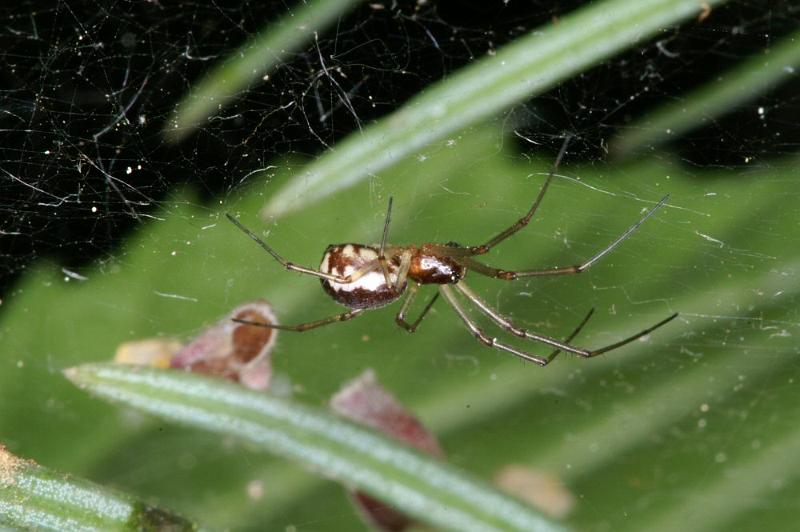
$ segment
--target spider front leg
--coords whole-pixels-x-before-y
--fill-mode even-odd
[[[239,319],[233,319],[233,321],[238,323],[268,328],[298,332],[303,332],[323,326],[328,324],[350,320],[362,314],[365,309],[356,309],[342,313],[315,321],[293,325],[286,325],[272,324]]]
[[[385,253],[386,244],[391,217],[393,199],[390,195],[389,199],[381,241],[379,248],[378,260],[387,286],[393,286],[391,281],[389,268]]]
[[[530,221],[538,209],[566,152],[571,136],[567,135],[549,172],[547,177],[531,207],[525,215],[505,230],[491,239],[483,245],[461,248],[466,252],[465,255],[479,255],[488,253],[494,247],[526,226]]]
[[[546,276],[583,273],[605,256],[609,254],[634,232],[661,207],[665,204],[670,195],[666,195],[640,219],[617,238],[609,245],[581,264],[577,265],[539,270],[519,271],[508,271],[488,266],[468,257],[461,259],[466,267],[470,268],[483,275],[505,280],[513,280],[524,277]]]
[[[386,256],[387,250],[386,244],[391,220],[391,216],[393,201],[393,197],[389,197],[388,205],[381,240],[378,251],[378,256],[377,260],[384,277],[385,284],[390,287],[398,294],[402,291],[402,287],[405,285],[411,258],[410,254],[407,250],[400,254],[400,265],[395,283],[392,282],[389,264]],[[394,257],[396,252],[395,248],[389,248],[389,254]]]
[[[395,318],[395,323],[410,333],[414,333],[421,322],[438,298],[439,294],[438,292],[429,300],[419,317],[412,323],[407,322],[405,318],[406,313],[412,302],[415,298],[418,289],[418,285],[413,285],[408,288],[409,292],[400,309]]]

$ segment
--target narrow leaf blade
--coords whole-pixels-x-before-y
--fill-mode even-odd
[[[302,48],[326,27],[353,7],[360,0],[320,0],[303,4],[297,9],[289,11],[280,19],[269,24],[257,35],[235,51],[225,60],[211,70],[179,103],[174,117],[165,125],[164,134],[167,139],[177,143],[193,132],[207,119],[236,98],[238,94],[261,80],[264,76],[289,57],[291,53]]]
[[[582,71],[701,11],[703,3],[693,0],[609,0],[594,3],[563,18],[558,24],[536,29],[502,48],[496,54],[482,59],[427,89],[389,116],[349,137],[304,170],[272,197],[262,212],[264,217],[277,217],[322,199],[338,190],[348,187],[397,163],[421,149],[467,127],[488,119],[509,106],[535,96]],[[708,0],[707,6],[721,3],[725,0]]]
[[[165,529],[180,531],[197,529],[192,523],[168,511],[149,506],[125,494],[110,490],[86,480],[60,474],[29,461],[17,458],[0,446],[0,526],[9,526],[22,528],[64,530],[142,530]]]
[[[322,410],[248,390],[232,384],[185,373],[107,364],[73,367],[65,372],[74,383],[96,395],[119,402],[168,420],[242,439],[278,455],[297,461],[332,478],[370,494],[425,522],[452,530],[509,530],[546,531],[563,530],[559,525],[530,508],[450,466]]]
[[[731,111],[778,85],[796,77],[796,69],[800,64],[800,32],[794,32],[770,48],[741,62],[733,69],[718,76],[712,81],[660,107],[654,109],[639,120],[626,127],[623,133],[611,142],[612,151],[620,155],[627,155],[645,147],[650,147],[681,135],[696,128],[712,123],[714,119]]]

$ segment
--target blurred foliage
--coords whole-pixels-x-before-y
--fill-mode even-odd
[[[238,97],[244,95],[250,86],[266,80],[275,67],[290,60],[290,56],[303,48],[321,32],[355,6],[359,0],[320,0],[312,3],[301,2],[296,9],[288,10],[280,20],[268,22],[263,31],[229,55],[228,59],[216,65],[177,105],[175,115],[164,125],[164,138],[174,142],[182,141]]]
[[[796,156],[765,161],[743,153],[739,167],[689,168],[665,151],[655,152],[632,161],[579,163],[579,153],[569,152],[533,224],[486,256],[486,262],[511,270],[577,264],[610,242],[669,191],[671,201],[617,250],[583,275],[505,282],[468,275],[468,281],[484,298],[527,328],[564,337],[592,306],[598,312],[574,344],[593,347],[616,341],[676,311],[682,317],[642,341],[588,362],[564,355],[544,370],[478,344],[441,300],[414,336],[395,327],[394,307],[303,334],[282,333],[274,357],[278,377],[302,403],[322,404],[345,382],[371,366],[384,384],[439,435],[452,464],[487,479],[511,463],[561,477],[578,501],[567,523],[580,530],[703,529],[789,529],[795,524],[800,470],[797,402],[800,241]],[[522,154],[514,145],[502,119],[413,145],[421,151],[343,191],[322,190],[324,199],[265,226],[257,214],[264,204],[308,166],[309,161],[278,158],[248,186],[234,190],[211,207],[200,203],[191,189],[179,192],[113,255],[78,273],[39,261],[4,300],[0,326],[0,440],[12,451],[54,468],[120,488],[188,515],[213,528],[351,530],[362,526],[340,487],[234,440],[170,425],[88,397],[68,384],[59,371],[67,366],[110,359],[120,342],[155,336],[191,338],[242,301],[263,297],[273,303],[283,323],[311,321],[340,311],[311,278],[287,272],[221,216],[232,211],[290,260],[315,267],[328,243],[378,241],[388,196],[396,198],[390,239],[394,244],[445,240],[479,245],[526,213],[553,160],[553,153]],[[351,170],[365,161],[357,157],[346,162]],[[529,343],[530,350],[546,353],[547,348]]]
[[[281,457],[301,463],[315,473],[336,480],[348,488],[368,493],[380,501],[420,522],[455,531],[478,531],[561,532],[566,530],[539,511],[508,496],[486,482],[481,481],[439,459],[384,434],[346,419],[324,408],[315,408],[268,393],[248,389],[238,383],[175,371],[112,363],[108,364],[86,364],[65,370],[65,375],[78,386],[98,396],[170,421],[235,438]],[[363,405],[365,409],[379,409],[376,403]]]
[[[167,530],[178,532],[197,530],[196,526],[185,519],[166,510],[149,506],[122,493],[113,491],[76,477],[55,472],[30,461],[13,456],[0,445],[0,526],[29,530],[121,530],[128,531],[151,530]]]
[[[528,100],[650,37],[654,37],[668,28],[699,16],[713,5],[722,5],[726,0],[710,0],[701,4],[693,0],[605,0],[586,4],[555,21],[541,25],[441,80],[431,84],[389,115],[362,128],[359,124],[359,134],[350,135],[305,167],[297,176],[274,191],[262,212],[265,219],[280,216],[326,197],[337,190],[349,187],[378,173],[387,179],[393,174],[383,171],[431,144],[495,116],[511,106]]]
[[[575,264],[609,242],[668,190],[671,202],[614,253],[581,276],[506,282],[469,275],[468,280],[485,298],[525,326],[552,335],[566,335],[590,306],[598,311],[575,344],[592,347],[613,341],[677,310],[682,317],[646,340],[590,361],[564,356],[543,370],[477,344],[442,301],[413,336],[394,326],[393,307],[304,334],[283,333],[273,356],[278,372],[292,382],[296,400],[322,404],[342,383],[369,367],[440,436],[452,463],[487,478],[504,465],[518,463],[563,477],[579,501],[568,522],[583,530],[640,529],[654,522],[687,523],[701,511],[708,528],[746,529],[756,521],[780,530],[793,522],[799,464],[793,443],[798,439],[797,399],[798,241],[796,159],[755,163],[736,169],[689,171],[670,159],[646,159],[610,166],[573,164],[569,153],[533,224],[487,256],[487,262],[509,268]],[[396,197],[391,242],[454,241],[478,244],[511,223],[527,209],[552,161],[549,153],[529,160],[520,156],[495,123],[434,146],[384,175],[264,227],[256,215],[272,186],[293,173],[296,162],[280,160],[271,179],[234,192],[215,208],[200,207],[187,192],[164,205],[163,212],[128,241],[121,253],[82,273],[88,280],[76,281],[51,264],[40,263],[6,300],[0,328],[0,437],[13,451],[49,465],[129,490],[211,525],[271,530],[291,524],[308,529],[351,530],[360,525],[340,488],[230,440],[168,426],[87,397],[62,379],[61,367],[109,358],[122,341],[160,335],[191,336],[244,299],[267,297],[287,324],[338,313],[314,279],[286,272],[220,215],[233,211],[286,256],[301,264],[316,265],[327,243],[377,241],[388,195]],[[263,498],[248,497],[248,486],[263,485]]]
[[[794,32],[771,46],[742,61],[732,70],[721,74],[712,81],[651,111],[633,123],[626,125],[625,129],[610,142],[611,150],[618,155],[628,155],[644,148],[652,149],[671,138],[678,138],[687,132],[711,123],[721,116],[742,108],[745,103],[755,99],[776,86],[797,77],[797,67],[800,63],[800,32]],[[757,113],[762,116],[766,110],[760,106]]]

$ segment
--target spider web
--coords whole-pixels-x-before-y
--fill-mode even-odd
[[[516,2],[478,3],[373,4],[362,6],[323,36],[222,113],[208,121],[199,133],[178,148],[165,143],[160,133],[177,100],[208,67],[287,9],[283,2],[260,6],[116,1],[101,8],[94,2],[21,3],[5,9],[1,60],[6,81],[0,92],[2,107],[2,225],[4,286],[36,257],[55,253],[70,268],[110,252],[128,230],[157,210],[160,201],[178,184],[191,183],[207,198],[224,193],[281,154],[314,155],[364,124],[393,110],[413,93],[530,29],[566,13],[579,2],[523,6]],[[522,150],[548,145],[554,154],[559,142],[549,134],[571,130],[579,141],[573,151],[590,159],[603,157],[607,135],[653,102],[676,97],[701,79],[770,44],[797,23],[790,5],[777,2],[768,11],[747,2],[716,13],[714,23],[670,32],[642,50],[615,59],[513,112],[519,122],[535,124],[534,132],[518,131]],[[701,165],[740,165],[746,157],[768,157],[792,152],[796,138],[797,98],[792,83],[762,98],[759,105],[722,117],[678,146],[690,162]]]
[[[93,264],[113,263],[126,253],[127,237],[147,223],[160,223],[177,190],[190,190],[192,206],[205,210],[239,197],[242,186],[264,177],[258,171],[275,166],[278,173],[331,147],[366,124],[391,112],[419,90],[539,26],[554,22],[583,2],[377,2],[362,4],[210,120],[180,145],[166,141],[162,132],[177,103],[206,71],[290,8],[285,2],[58,2],[19,2],[0,8],[4,22],[0,31],[0,251],[4,312],[14,304],[11,296],[28,268],[53,259],[66,282],[82,282]],[[573,135],[568,162],[602,173],[607,166],[609,138],[660,101],[680,101],[684,94],[771,45],[797,28],[800,12],[792,2],[735,2],[714,12],[708,21],[662,32],[656,40],[613,59],[510,111],[492,123],[513,146],[513,163],[552,161],[560,145],[563,131]],[[751,169],[768,170],[796,152],[800,141],[800,81],[795,78],[678,139],[656,155],[664,164],[702,179],[744,181]],[[566,247],[579,256],[612,239],[616,228],[622,228],[665,189],[638,183],[635,174],[621,175],[618,180],[588,181],[565,169],[555,204],[559,221],[569,220],[570,194],[617,198],[621,210],[598,222],[594,242],[573,243],[568,231],[532,230],[545,239],[544,252]],[[694,273],[712,284],[723,277],[771,272],[779,257],[737,240],[735,245],[702,230],[690,213],[672,223],[677,230],[698,235],[705,269]],[[796,335],[799,317],[791,299],[757,319],[725,309],[689,317],[724,324],[727,330],[712,338],[685,342],[687,357],[701,357],[704,347],[731,344],[770,354],[769,347],[736,341],[749,328],[768,329],[779,337]],[[538,299],[553,309],[552,321],[573,318],[584,311],[542,288],[529,284],[501,287],[489,300],[501,308],[506,300]],[[484,198],[450,180],[437,184],[435,196],[465,195],[470,202],[513,217],[521,205],[501,184],[486,188]],[[798,223],[788,210],[751,223],[744,236],[755,240],[768,233],[791,249],[800,243],[783,229]],[[427,229],[431,240],[472,239],[470,229],[451,237],[441,226],[453,213],[427,209],[408,215],[416,235]],[[647,280],[628,278],[607,285],[583,280],[589,307],[599,292],[618,291],[620,304],[643,303],[638,292]],[[376,175],[367,184],[370,201],[361,228],[374,239],[379,228],[387,183]],[[269,226],[296,234],[296,252],[340,237],[311,233],[311,222],[303,227]],[[444,354],[449,362],[480,365],[469,356],[455,351]],[[787,209],[800,198],[796,181],[786,183]],[[187,217],[185,223],[200,241],[204,226]],[[425,160],[420,157],[415,186],[424,184]],[[572,212],[577,221],[595,221],[590,212]],[[646,269],[658,260],[643,254],[638,258]],[[753,392],[748,399],[757,403],[763,396]],[[454,214],[469,218],[468,208]],[[723,464],[727,455],[714,453]]]

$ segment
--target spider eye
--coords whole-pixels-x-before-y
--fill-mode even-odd
[[[462,247],[461,245],[456,242],[452,241],[450,241],[446,243],[445,246],[449,247],[453,247],[458,248]]]

